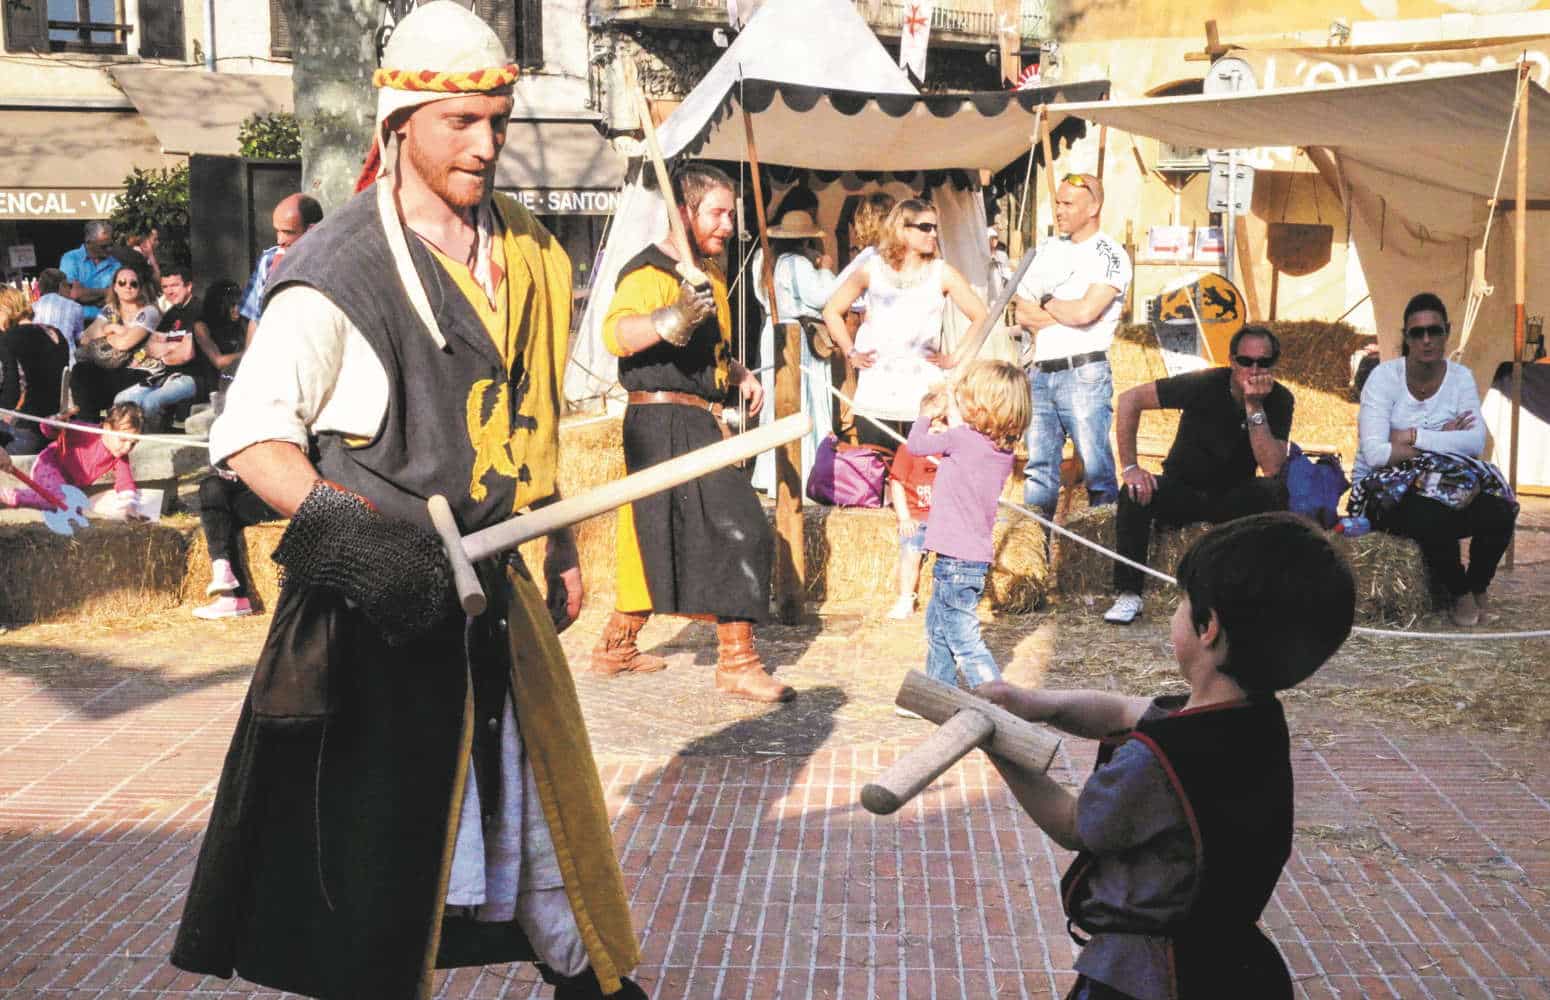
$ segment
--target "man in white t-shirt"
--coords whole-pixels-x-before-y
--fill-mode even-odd
[[[1029,457],[1025,470],[1024,502],[1052,516],[1058,499],[1061,458],[1065,440],[1070,437],[1085,467],[1085,479],[1091,506],[1116,502],[1118,490],[1109,435],[1112,413],[1112,376],[1107,354],[1124,305],[1124,293],[1133,275],[1130,259],[1121,245],[1098,229],[1103,197],[1102,183],[1092,174],[1069,174],[1057,191],[1055,214],[1057,226],[1064,237],[1039,246],[1035,260],[1019,285],[1015,299],[1015,322],[1036,334],[1034,359],[1029,370],[1034,412],[1027,434]]]

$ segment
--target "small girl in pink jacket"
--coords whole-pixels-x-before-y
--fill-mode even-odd
[[[58,496],[61,486],[70,485],[85,489],[110,470],[114,473],[114,486],[120,506],[127,511],[136,499],[137,489],[127,457],[137,442],[114,433],[100,434],[43,425],[43,434],[53,440],[36,458],[30,476],[40,486]],[[35,491],[15,484],[6,477],[0,477],[0,506],[51,510],[55,505]],[[102,424],[105,429],[137,434],[143,427],[143,412],[137,404],[125,403],[111,406]]]

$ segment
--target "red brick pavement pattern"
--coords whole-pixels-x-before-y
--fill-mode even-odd
[[[906,743],[826,748],[811,757],[605,757],[600,763],[646,961],[637,976],[657,998],[1057,998],[1069,986],[1074,952],[1059,911],[1055,882],[1068,859],[1023,817],[982,760],[968,761],[893,818],[872,817],[856,805],[860,787]],[[1478,734],[1386,732],[1364,724],[1336,735],[1324,730],[1298,736],[1299,831],[1295,853],[1264,920],[1307,997],[1550,997],[1550,786],[1534,747]],[[250,984],[181,975],[165,963],[220,764],[245,686],[239,678],[183,683],[101,673],[84,682],[55,683],[36,675],[0,675],[0,997],[276,997]],[[440,978],[439,997],[530,997],[543,995],[530,966],[461,970]],[[1091,746],[1072,741],[1061,754],[1055,773],[1073,782],[1090,766]]]

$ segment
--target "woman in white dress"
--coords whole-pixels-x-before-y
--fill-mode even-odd
[[[925,393],[943,377],[941,369],[948,366],[949,356],[941,351],[942,317],[948,297],[974,326],[983,321],[988,308],[957,270],[939,256],[937,214],[930,204],[917,198],[898,202],[887,218],[876,254],[841,282],[822,312],[832,340],[859,372],[854,398],[859,442],[894,448],[898,442],[880,428],[880,424],[906,436]],[[846,312],[861,294],[867,295],[867,315],[853,343],[843,321]]]
[[[836,283],[833,259],[822,247],[823,232],[807,211],[796,210],[785,213],[778,224],[768,230],[775,262],[773,275],[778,316],[782,323],[817,320]],[[819,443],[832,432],[829,388],[832,384],[828,358],[816,355],[805,330],[801,339],[802,409],[813,416],[812,430],[802,439],[800,472],[804,484],[814,461]],[[774,368],[777,352],[763,280],[763,258],[762,250],[756,251],[750,266],[755,296],[766,312],[760,338],[761,377],[767,399],[774,400]],[[757,457],[752,482],[757,491],[774,494],[774,453],[766,451]],[[773,404],[762,408],[759,422],[766,423],[773,418]]]

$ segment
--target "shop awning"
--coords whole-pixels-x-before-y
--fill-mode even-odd
[[[5,136],[4,150],[0,150],[0,218],[44,221],[106,218],[112,210],[125,178],[134,168],[159,168],[176,161],[162,154],[156,137],[141,115],[133,111],[48,109],[7,109],[0,112],[0,134]]]
[[[517,195],[531,210],[540,215],[601,215],[613,213],[624,177],[625,161],[589,121],[512,120],[509,126],[506,141],[497,166],[496,188]]]
[[[211,73],[205,70],[138,66],[114,68],[108,71],[152,127],[164,152],[185,154],[238,155],[237,133],[241,122],[256,113],[270,114],[295,110],[290,76],[286,75]]]

